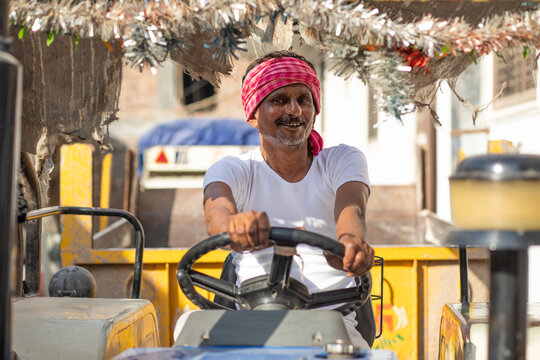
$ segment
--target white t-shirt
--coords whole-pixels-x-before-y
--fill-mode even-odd
[[[204,187],[213,182],[223,182],[230,187],[239,212],[252,210],[267,212],[271,226],[302,228],[335,239],[336,233],[334,215],[334,208],[336,192],[339,187],[348,181],[360,181],[369,186],[367,165],[364,154],[356,148],[342,144],[338,146],[322,149],[314,159],[307,174],[300,182],[290,183],[283,179],[265,162],[259,149],[253,150],[238,157],[225,157],[211,166],[205,175]],[[354,285],[354,279],[346,276],[345,272],[334,269],[328,265],[321,250],[307,245],[299,245],[291,269],[291,276],[306,285],[310,293],[338,289],[346,288]],[[235,265],[239,284],[248,279],[269,273],[273,255],[273,247],[249,253],[241,253],[233,252],[233,261]]]

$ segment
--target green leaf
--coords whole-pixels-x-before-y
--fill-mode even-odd
[[[51,32],[47,34],[47,38],[46,45],[49,46],[51,45],[54,40],[54,34],[55,33]]]
[[[475,55],[475,50],[473,50],[475,49],[471,50],[468,54],[471,59],[474,63],[475,64],[477,64],[477,59]]]
[[[451,48],[446,45],[442,45],[441,48],[441,53],[445,54],[450,52]]]
[[[506,64],[507,64],[507,62],[504,56],[500,51],[496,51],[495,53],[497,56],[498,57]]]
[[[19,39],[23,39],[27,35],[28,31],[29,28],[27,26],[23,26],[18,33],[18,37]]]
[[[74,51],[76,52],[78,49],[80,37],[77,34],[75,37],[75,44]]]
[[[528,59],[527,58],[530,53],[530,49],[529,46],[525,45],[523,49],[523,55],[524,59]]]

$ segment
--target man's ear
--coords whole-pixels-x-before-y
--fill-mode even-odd
[[[253,113],[248,121],[248,124],[253,127],[257,129],[258,129],[258,123],[257,118],[255,113]]]

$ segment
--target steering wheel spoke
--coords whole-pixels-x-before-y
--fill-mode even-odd
[[[308,304],[306,304],[306,308],[312,309],[317,308],[324,306],[332,305],[340,303],[353,301],[359,299],[360,294],[356,287],[352,288],[342,289],[322,292],[311,294],[310,300]]]
[[[368,291],[364,291],[364,289],[361,285],[354,287],[348,288],[315,293],[311,295],[309,302],[306,304],[306,308],[312,309],[317,308],[324,306],[332,305],[347,302],[360,302],[363,304],[367,299],[370,294]]]
[[[274,254],[268,279],[268,283],[272,285],[278,285],[282,288],[287,288],[289,283],[290,272],[292,264],[293,258],[292,256]]]
[[[232,301],[238,301],[237,296],[239,294],[239,290],[237,286],[227,281],[218,279],[195,270],[191,269],[188,272],[188,274],[192,280],[193,285],[214,293],[224,297]]]

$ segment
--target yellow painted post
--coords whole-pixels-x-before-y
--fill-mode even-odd
[[[107,153],[104,157],[102,161],[101,185],[100,194],[100,208],[109,208],[110,200],[111,174],[112,153]],[[104,216],[99,218],[99,231],[106,229],[108,218]]]
[[[154,264],[144,264],[143,280],[141,290],[141,298],[150,300],[155,307],[158,320],[160,343],[163,346],[170,346],[172,337],[171,330],[174,325],[170,323],[171,319],[169,304],[170,293],[169,272],[169,263],[158,263]]]
[[[417,360],[417,340],[416,336],[417,328],[417,288],[415,259],[389,260],[385,258],[383,290],[384,294],[382,308],[378,300],[373,303],[375,318],[378,325],[382,310],[383,317],[382,322],[382,336],[374,341],[373,348],[389,350],[396,352],[400,360]],[[373,284],[373,294],[380,294],[380,271],[376,267],[372,270]],[[384,257],[386,252],[379,248],[375,248],[376,255]],[[399,250],[403,248],[394,248],[393,251]]]
[[[94,149],[92,145],[88,144],[74,144],[61,146],[60,161],[60,206],[68,206],[92,207],[92,153]],[[61,218],[63,223],[61,249],[62,266],[66,266],[74,263],[75,259],[90,251],[92,246],[92,218],[88,216],[65,215]]]
[[[419,359],[419,336],[418,332],[419,328],[419,316],[423,315],[422,309],[419,306],[422,301],[419,297],[421,295],[419,291],[419,276],[418,271],[419,265],[419,261],[415,259],[412,264],[412,282],[410,285],[412,288],[412,293],[416,295],[414,295],[412,301],[412,314],[410,315],[412,324],[412,335],[413,343],[417,345],[413,349],[409,359]],[[402,355],[400,359],[405,359]]]

